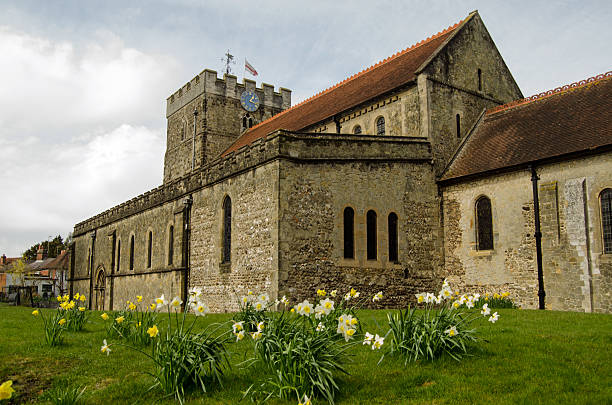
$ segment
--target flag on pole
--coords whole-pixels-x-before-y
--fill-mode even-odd
[[[245,58],[245,70],[246,70],[254,76],[257,76],[258,74],[258,73],[255,69]]]

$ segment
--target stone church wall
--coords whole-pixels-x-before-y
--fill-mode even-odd
[[[444,187],[445,259],[446,272],[450,280],[465,289],[491,293],[509,289],[512,299],[525,308],[537,308],[537,271],[531,184],[531,176],[527,169]],[[612,154],[603,154],[538,167],[539,183],[540,215],[542,238],[544,283],[547,309],[595,312],[612,312],[612,256],[603,254],[599,197],[602,190],[612,186],[609,174],[612,169]],[[493,251],[477,251],[474,212],[475,201],[481,194],[491,198],[493,219],[494,247]]]
[[[238,307],[238,299],[249,290],[257,292],[266,292],[272,297],[276,297],[277,291],[278,257],[278,191],[279,161],[273,161],[264,165],[255,167],[196,192],[193,196],[194,200],[192,214],[191,270],[189,285],[203,288],[205,301],[214,312],[236,311]],[[226,197],[231,198],[231,262],[226,264],[222,263],[222,250],[223,202]]]
[[[371,296],[382,289],[385,297],[379,306],[393,306],[404,305],[414,298],[413,294],[439,285],[439,274],[441,238],[439,226],[439,204],[431,166],[428,160],[408,162],[395,161],[392,155],[385,161],[368,160],[368,151],[361,148],[352,155],[362,157],[351,161],[332,160],[315,162],[283,161],[281,165],[280,194],[280,256],[279,295],[287,294],[294,301],[312,297],[316,289],[345,291],[352,286],[366,296],[366,305],[372,306]],[[343,259],[343,211],[350,206],[355,210],[355,259]],[[388,260],[387,217],[392,211],[399,216],[399,260],[396,264]],[[377,215],[377,260],[366,260],[366,212],[373,209]],[[356,144],[346,148],[358,148]]]

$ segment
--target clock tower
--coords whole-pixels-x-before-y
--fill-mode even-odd
[[[167,99],[167,145],[164,166],[164,183],[177,179],[213,161],[243,133],[252,127],[291,106],[291,90],[282,88],[274,92],[274,86],[264,83],[258,88],[253,80],[245,79],[238,84],[236,76],[225,74],[222,80],[217,77],[217,72],[206,69],[183,86]]]

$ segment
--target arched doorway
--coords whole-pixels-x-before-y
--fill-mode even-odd
[[[106,280],[104,268],[100,267],[97,273],[96,282],[94,289],[95,297],[95,305],[94,309],[101,311],[105,310],[104,309],[105,291],[105,284]]]

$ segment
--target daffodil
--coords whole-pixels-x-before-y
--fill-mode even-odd
[[[312,405],[310,398],[306,395],[304,395],[303,400],[298,403],[298,405]]]
[[[495,323],[499,318],[499,316],[497,312],[494,312],[490,317],[488,321],[492,323]]]
[[[461,303],[457,300],[453,302],[452,307],[452,308],[456,309],[460,307],[461,305]]]
[[[317,333],[318,332],[322,332],[321,331],[325,330],[325,325],[321,322],[319,322],[316,328]]]
[[[291,313],[295,312],[295,308],[291,308],[290,312],[293,312]]]
[[[244,329],[243,325],[244,321],[239,321],[241,322],[235,322],[232,326],[234,334],[235,333],[236,333],[243,330]]]
[[[434,294],[429,292],[425,294],[425,302],[428,303],[434,303],[436,298]]]
[[[59,320],[58,323],[58,324],[62,326],[66,323],[66,320],[67,319],[63,318]]]
[[[79,299],[81,302],[85,302],[86,301],[86,297],[83,295],[81,295]]]
[[[39,315],[39,311],[38,310],[34,310],[33,312],[32,310],[32,315],[37,316]]]
[[[257,326],[258,331],[263,331],[265,327],[265,325],[263,321],[262,321],[258,323]]]
[[[242,299],[243,304],[247,304],[249,301],[249,297],[247,296],[243,296]]]
[[[63,300],[65,301],[69,301],[70,298],[68,294],[66,294],[63,296]]]
[[[244,330],[242,330],[240,331],[236,333],[235,332],[236,340],[237,341],[239,341],[243,339],[244,337]]]
[[[6,381],[0,385],[0,400],[9,399],[11,398],[13,392],[15,392],[15,391],[12,387],[12,380],[7,380],[9,381]]]
[[[490,313],[490,308],[488,308],[488,304],[486,303],[485,303],[482,308],[481,313],[484,316],[488,316]]]
[[[257,340],[261,338],[262,336],[262,332],[260,331],[256,331],[258,332],[253,332],[252,331],[251,336],[253,340]]]
[[[257,301],[254,306],[254,309],[259,312],[265,310],[265,303],[261,301]]]
[[[79,300],[80,296],[81,295],[77,292],[74,296],[75,301],[76,300]]]
[[[134,303],[130,302],[128,306],[128,308],[130,311],[134,311],[136,309],[136,305]]]
[[[119,324],[121,324],[124,320],[125,319],[124,316],[121,316],[115,319],[115,321]]]
[[[323,289],[318,289],[317,291],[317,295],[321,296],[322,297],[326,296],[326,291]]]
[[[503,292],[501,295],[502,298],[505,298],[509,296],[509,292]]]
[[[103,344],[101,348],[101,352],[107,354],[107,356],[110,355],[111,350],[105,338],[103,341]]]
[[[380,349],[384,343],[384,337],[382,337],[377,334],[376,334],[374,338],[374,340],[371,347],[373,349],[371,350]]]
[[[101,318],[105,321],[109,319],[109,317],[107,313],[103,313],[102,315],[101,313]]]
[[[84,312],[86,309],[86,308],[81,306],[81,307],[78,308],[80,312]]]
[[[153,325],[153,326],[147,329],[147,332],[151,338],[153,338],[157,336],[159,332],[159,331],[156,325]]]
[[[369,333],[370,332],[366,332],[365,335],[364,342],[363,340],[363,345],[369,345],[371,344],[374,337],[375,336]]]
[[[383,294],[382,291],[380,291],[374,295],[372,299],[374,303],[375,302],[381,300],[383,298]]]
[[[330,294],[331,297],[336,297],[337,293],[337,290],[332,290]]]
[[[181,305],[183,301],[177,296],[175,296],[171,302],[170,305],[175,308],[179,308]]]
[[[455,326],[451,326],[450,328],[444,331],[444,333],[448,334],[451,338],[452,337],[458,334],[458,332]]]
[[[154,311],[156,308],[157,307],[156,303],[151,303],[149,307],[151,311]]]
[[[207,306],[204,303],[198,302],[195,307],[194,311],[197,317],[198,316],[204,316],[205,314],[209,312],[209,310]]]
[[[165,298],[163,293],[161,296],[155,299],[155,304],[159,307],[160,307],[164,306],[168,304],[168,302]]]
[[[143,298],[143,296],[139,295],[136,296],[137,300],[138,303],[142,302]]]
[[[56,299],[58,302],[62,302],[62,296],[60,295],[59,294],[56,298]]]
[[[350,296],[353,298],[358,298],[360,295],[359,291],[358,293],[354,288],[351,288],[350,292]]]
[[[289,303],[289,300],[287,299],[285,295],[284,294],[280,301],[282,303],[286,305],[290,304]]]
[[[263,293],[258,296],[258,299],[260,302],[267,303],[270,299],[269,295],[265,293]]]
[[[420,294],[416,294],[417,302],[419,303],[423,303],[425,299],[425,293],[418,293]]]
[[[344,334],[344,337],[347,342],[350,340],[355,333],[357,331],[353,328],[350,328],[346,330]]]
[[[497,293],[495,293],[494,296],[495,299],[497,299],[501,298],[499,294]]]

